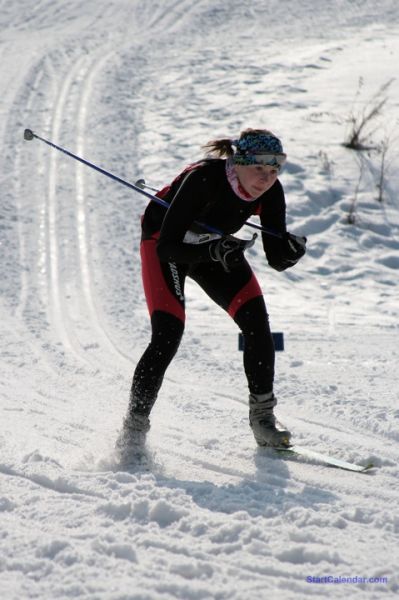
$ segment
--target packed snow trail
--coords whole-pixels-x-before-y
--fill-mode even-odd
[[[359,157],[342,147],[346,118],[395,75],[399,51],[396,1],[366,2],[293,3],[288,0],[219,3],[190,1],[50,2],[22,2],[2,3],[0,35],[1,244],[2,256],[0,419],[0,594],[7,599],[91,598],[142,600],[287,598],[377,598],[397,595],[399,413],[397,408],[399,220],[397,163],[394,152],[382,206],[375,201],[378,156],[363,156],[355,227],[345,223],[359,179]],[[274,331],[284,331],[286,351],[277,355],[278,415],[294,434],[296,443],[361,464],[374,463],[377,467],[365,475],[330,469],[314,461],[278,456],[271,450],[256,448],[248,423],[247,395],[235,325],[193,284],[186,285],[188,323],[181,348],[169,371],[155,408],[148,442],[149,470],[122,470],[115,460],[113,446],[126,409],[132,369],[149,340],[149,323],[140,281],[139,242],[144,199],[45,146],[22,141],[26,126],[130,181],[143,177],[156,187],[168,182],[183,166],[201,156],[200,145],[220,135],[237,135],[242,127],[266,125],[281,135],[290,160],[281,177],[287,196],[290,231],[309,236],[309,254],[292,273],[278,274],[267,268],[258,242],[248,254],[263,287]],[[399,122],[399,83],[394,81],[375,136]]]

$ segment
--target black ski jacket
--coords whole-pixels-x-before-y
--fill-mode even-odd
[[[261,225],[280,234],[286,233],[286,205],[283,189],[279,180],[266,192],[256,200],[250,201],[243,200],[236,195],[227,179],[224,159],[206,159],[187,168],[168,186],[156,194],[171,206],[167,210],[152,200],[146,209],[142,222],[142,236],[144,240],[159,236],[157,250],[160,260],[164,262],[187,263],[211,262],[209,246],[212,242],[202,243],[187,243],[183,241],[187,232],[203,233],[207,232],[193,221],[199,221],[213,227],[226,234],[233,234],[239,231],[247,219],[255,214],[259,215]],[[263,247],[270,266],[280,271],[279,265],[286,245],[285,240],[262,232]]]

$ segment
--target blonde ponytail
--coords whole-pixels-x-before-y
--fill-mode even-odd
[[[203,150],[204,150],[207,156],[221,158],[233,156],[234,152],[232,142],[232,140],[228,138],[224,138],[222,139],[212,140],[203,146]]]

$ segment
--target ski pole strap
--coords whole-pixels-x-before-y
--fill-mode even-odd
[[[35,138],[43,142],[49,146],[59,151],[119,183],[139,193],[165,208],[169,208],[169,203],[155,195],[148,192],[138,185],[133,184],[102,168],[62,147],[42,137],[35,133],[30,129],[25,129],[24,134],[24,139],[30,141]],[[260,230],[265,233],[274,237],[282,238],[282,234],[265,228],[259,225],[249,222],[245,222],[245,224],[252,227]],[[220,230],[205,223],[195,221],[195,223],[210,232],[224,236],[225,234]]]

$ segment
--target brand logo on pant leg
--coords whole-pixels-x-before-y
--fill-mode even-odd
[[[175,263],[169,263],[168,262],[171,273],[175,290],[175,293],[178,298],[183,302],[184,302],[184,296],[181,287],[180,279],[179,278],[179,274]]]

